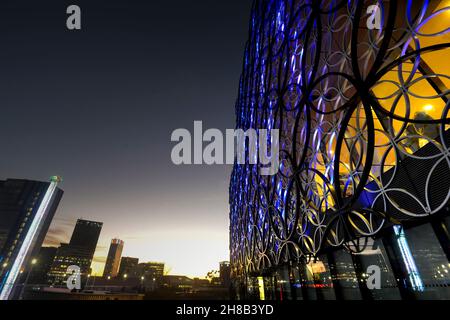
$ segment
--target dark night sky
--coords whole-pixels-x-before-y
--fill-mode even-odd
[[[139,1],[135,0],[79,1],[43,0],[39,1],[1,0],[0,5],[0,108],[1,178],[22,178],[44,180],[55,174],[63,176],[65,194],[47,239],[47,244],[56,244],[69,238],[76,219],[81,217],[104,222],[96,259],[96,271],[100,268],[111,238],[118,237],[125,241],[124,255],[135,256],[145,261],[166,261],[173,273],[203,276],[207,271],[218,267],[219,260],[228,260],[228,182],[231,168],[226,166],[174,166],[169,156],[174,143],[170,142],[170,135],[176,128],[187,128],[192,132],[194,120],[202,120],[205,128],[234,128],[234,110],[252,0]],[[66,30],[66,7],[75,3],[82,8],[82,31]]]

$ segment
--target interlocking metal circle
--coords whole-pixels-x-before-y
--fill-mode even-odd
[[[230,220],[231,260],[234,274],[238,275],[317,255],[326,247],[344,247],[357,251],[365,237],[375,236],[390,221],[400,222],[405,219],[419,219],[436,213],[448,206],[450,195],[449,185],[440,183],[440,191],[431,190],[441,179],[450,177],[449,121],[450,51],[450,7],[444,7],[441,1],[275,0],[256,0],[253,5],[249,35],[236,107],[237,129],[280,129],[280,164],[278,173],[273,176],[261,176],[258,165],[234,165],[230,186]],[[417,168],[417,172],[403,172],[412,166]],[[410,179],[403,184],[404,175]],[[423,175],[420,168],[427,168]]]

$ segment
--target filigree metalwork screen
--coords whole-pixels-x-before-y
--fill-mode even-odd
[[[235,165],[230,183],[230,218],[231,258],[234,274],[238,275],[306,257],[316,256],[326,247],[344,247],[357,251],[362,240],[375,235],[387,225],[409,219],[418,219],[441,212],[449,204],[450,150],[448,133],[450,72],[450,1],[429,1],[285,0],[256,0],[253,7],[238,100],[236,105],[237,129],[280,129],[280,167],[277,175],[261,177],[257,165]]]

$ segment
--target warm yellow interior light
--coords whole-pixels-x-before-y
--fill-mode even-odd
[[[434,109],[433,105],[429,104],[428,104],[423,107],[424,111],[432,111]]]

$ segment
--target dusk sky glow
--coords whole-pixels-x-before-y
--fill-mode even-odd
[[[111,239],[119,238],[125,241],[123,256],[138,257],[141,262],[154,261],[165,262],[170,273],[203,277],[221,261],[229,259],[228,189],[231,166],[174,166],[170,157],[174,143],[170,141],[171,132],[178,128],[192,129],[194,120],[201,120],[206,127],[224,130],[235,126],[235,104],[252,0],[141,1],[133,0],[72,1],[81,7],[83,16],[83,30],[70,33],[65,27],[67,1],[7,1],[0,2],[0,104],[3,111],[0,128],[2,178],[20,178],[47,181],[51,175],[60,175],[65,180],[59,185],[65,192],[46,240],[46,246],[68,241],[78,218],[104,222],[93,265],[95,274],[101,273]]]

